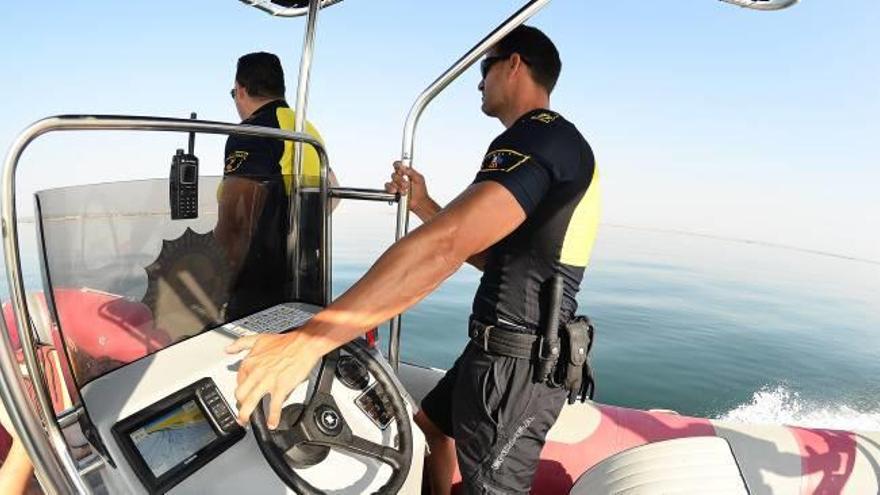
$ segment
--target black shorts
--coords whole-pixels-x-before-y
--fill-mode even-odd
[[[422,401],[422,409],[430,420],[447,435],[455,439],[458,462],[466,493],[529,493],[546,435],[560,413],[568,393],[564,389],[533,383],[533,365],[527,360],[489,354],[470,342],[454,365]]]

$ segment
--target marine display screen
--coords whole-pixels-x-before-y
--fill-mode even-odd
[[[130,466],[150,494],[163,494],[207,464],[245,436],[245,430],[235,422],[233,414],[211,378],[203,378],[114,424],[112,432],[122,453]]]
[[[153,419],[129,434],[132,442],[155,477],[159,478],[169,470],[182,463],[219,437],[195,400],[190,400],[160,416]]]

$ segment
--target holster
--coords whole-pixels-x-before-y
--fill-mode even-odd
[[[561,333],[562,347],[554,379],[557,385],[564,387],[569,391],[568,400],[569,404],[573,404],[576,400],[585,401],[594,397],[595,387],[590,361],[590,352],[592,347],[594,335],[594,327],[587,316],[576,316],[565,325]]]

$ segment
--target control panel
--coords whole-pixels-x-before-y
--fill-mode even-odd
[[[347,387],[354,390],[364,390],[369,383],[369,375],[367,369],[360,361],[349,355],[342,355],[337,363],[336,372],[337,378]]]
[[[124,456],[150,494],[164,493],[216,457],[245,436],[245,430],[237,424],[231,411],[211,378],[204,378],[120,421],[113,426],[112,432]]]
[[[381,429],[387,428],[393,418],[392,409],[388,398],[378,383],[375,383],[359,395],[355,401],[356,405]]]
[[[202,403],[208,410],[217,427],[225,434],[231,434],[242,428],[236,422],[235,417],[211,379],[207,379],[200,382],[196,389],[196,393]]]

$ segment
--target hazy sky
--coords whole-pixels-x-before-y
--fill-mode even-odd
[[[786,244],[880,261],[880,171],[877,148],[880,138],[880,1],[805,0],[787,11],[766,13],[743,10],[712,0],[689,0],[672,2],[555,0],[532,20],[558,43],[564,68],[551,105],[576,124],[594,147],[605,184],[605,223],[688,231]],[[88,1],[10,2],[0,19],[0,54],[5,115],[0,122],[0,146],[6,149],[20,130],[41,117],[64,113],[146,114],[185,117],[192,111],[209,120],[238,121],[229,95],[236,57],[253,50],[278,52],[285,65],[291,101],[294,94],[304,19],[276,19],[233,0],[205,0],[132,2]],[[521,4],[512,0],[382,1],[347,0],[321,13],[308,116],[324,134],[332,163],[345,186],[380,187],[399,152],[406,113],[419,92],[489,30]],[[172,150],[186,141],[180,135],[139,141],[125,135],[55,136],[38,142],[23,161],[20,190],[25,206],[33,189],[77,183],[164,176]],[[432,196],[445,203],[470,182],[490,139],[503,128],[479,112],[478,74],[474,67],[427,109],[416,136],[416,165],[427,175]],[[199,139],[202,173],[220,174],[222,139]]]

